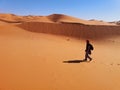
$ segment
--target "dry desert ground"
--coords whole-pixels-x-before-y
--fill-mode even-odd
[[[47,16],[19,16],[11,14],[0,14],[0,90],[120,90],[120,26],[102,21],[93,20],[89,21],[75,18],[70,16],[55,14]],[[84,59],[86,39],[90,40],[94,47],[91,57],[94,59],[90,62],[78,62]],[[74,61],[71,64],[70,61]]]

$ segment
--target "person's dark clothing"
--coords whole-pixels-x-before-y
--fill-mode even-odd
[[[93,46],[89,43],[88,39],[86,43],[85,55],[85,59],[83,59],[87,61],[87,59],[88,57],[91,62],[92,58],[88,55],[91,55],[91,46]]]
[[[89,43],[86,44],[86,48],[85,52],[88,52],[88,54],[91,54],[91,44]]]

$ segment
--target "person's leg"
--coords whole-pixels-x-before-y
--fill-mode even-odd
[[[90,61],[93,59],[88,55],[87,58],[89,58]]]
[[[87,61],[88,55],[88,54],[86,51],[85,55],[85,59],[83,59]]]

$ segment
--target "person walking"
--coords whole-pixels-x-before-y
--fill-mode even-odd
[[[91,44],[89,40],[86,40],[86,46],[85,53],[85,57],[84,61],[87,61],[88,58],[91,62],[92,58],[88,55],[91,55],[91,50],[95,49],[94,48],[92,44]]]

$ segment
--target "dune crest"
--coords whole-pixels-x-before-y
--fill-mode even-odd
[[[111,26],[116,25],[115,23],[103,22],[104,21],[92,20],[85,20],[81,19],[66,15],[60,14],[54,14],[46,16],[35,16],[31,15],[25,16],[20,16],[12,14],[0,14],[0,21],[2,21],[10,23],[12,22],[12,23],[16,22],[14,23],[19,22],[40,22],[55,23],[75,23],[79,24],[92,25],[113,25]]]
[[[49,19],[55,22],[60,23],[60,22],[63,23],[75,23],[89,25],[115,25],[117,24],[105,22],[104,21],[92,20],[85,20],[77,18],[74,17],[61,14],[53,14],[46,17],[50,18]]]
[[[18,26],[24,29],[32,32],[45,33],[53,34],[58,35],[62,35],[76,38],[83,39],[88,39],[99,40],[97,39],[101,40],[107,38],[116,36],[120,36],[120,26],[109,26],[93,25],[86,25],[78,24],[62,23],[63,24],[57,23],[59,24],[55,23],[46,23],[30,22],[27,22],[23,23],[18,25]]]

